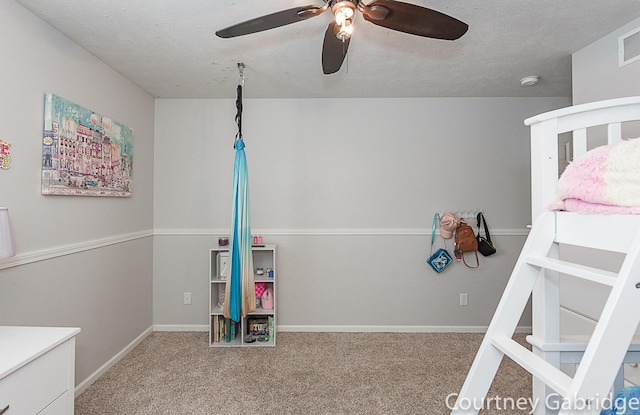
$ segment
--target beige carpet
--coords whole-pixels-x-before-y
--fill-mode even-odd
[[[207,332],[155,332],[76,398],[76,415],[141,414],[208,414],[448,414],[447,396],[459,391],[482,339],[481,334],[439,333],[278,333],[276,348],[209,348],[207,342]],[[529,410],[505,409],[495,407],[513,402],[504,398],[525,399],[531,396],[531,376],[509,360],[504,360],[488,396],[500,398],[489,402],[490,410],[482,410],[480,414],[526,414]],[[522,343],[525,335],[517,335],[516,339]]]

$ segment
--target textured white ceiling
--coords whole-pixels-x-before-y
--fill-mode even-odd
[[[166,98],[233,98],[238,80],[237,62],[245,63],[245,96],[252,98],[356,97],[492,97],[571,96],[571,54],[640,16],[640,0],[405,0],[452,16],[467,23],[470,29],[461,39],[454,41],[428,39],[389,30],[372,24],[358,16],[346,60],[339,73],[324,76],[321,67],[321,51],[324,33],[332,17],[329,12],[305,21],[267,31],[230,39],[217,38],[215,31],[245,20],[293,7],[311,4],[322,5],[324,0],[130,0],[15,0],[155,97]],[[519,85],[520,78],[531,74],[541,75],[541,82],[535,87],[524,88]]]

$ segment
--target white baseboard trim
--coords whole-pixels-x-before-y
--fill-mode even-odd
[[[282,332],[384,332],[407,333],[485,333],[488,327],[486,326],[386,326],[330,326],[308,325],[277,325],[277,331]],[[153,331],[163,331],[167,332],[176,331],[209,331],[209,325],[181,325],[157,324],[153,326]],[[520,326],[516,329],[516,333],[531,333],[531,326]]]
[[[123,349],[80,383],[75,388],[75,396],[76,398],[101,376],[144,340],[147,336],[153,332],[153,326],[150,326],[131,342]]]
[[[281,332],[382,332],[405,333],[485,333],[488,327],[486,326],[395,326],[331,326],[287,325],[278,325],[277,330]],[[531,326],[519,326],[516,330],[517,333],[531,333]]]
[[[209,325],[181,325],[161,324],[157,324],[153,326],[153,331],[209,331]]]

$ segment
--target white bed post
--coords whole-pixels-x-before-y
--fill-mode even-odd
[[[558,174],[557,119],[552,119],[531,125],[531,151],[532,223],[536,222],[537,217],[545,211],[556,195],[556,187]],[[559,342],[560,338],[559,315],[560,302],[559,291],[559,276],[557,272],[549,270],[541,270],[545,275],[537,281],[532,296],[532,335],[544,343],[551,342]],[[533,415],[550,415],[558,412],[550,410],[546,404],[547,395],[555,392],[541,380],[532,375],[532,397],[536,403]],[[560,353],[556,351],[552,352],[542,350],[532,345],[532,352],[557,368],[560,366]],[[558,245],[553,243],[548,257],[559,258]]]
[[[536,219],[542,212],[546,211],[549,205],[556,198],[556,189],[558,178],[557,119],[551,119],[540,122],[531,125],[531,191],[532,223],[535,223]]]

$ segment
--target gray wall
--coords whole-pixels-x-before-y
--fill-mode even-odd
[[[572,60],[573,94],[573,104],[579,104],[608,99],[640,95],[640,61],[635,61],[619,68],[618,59],[618,37],[640,27],[640,19],[637,19],[573,54]],[[570,278],[563,278],[561,282],[561,301],[564,307],[562,315],[562,330],[566,333],[589,333],[593,328],[594,322],[598,319],[609,290],[599,285]],[[623,259],[619,254],[590,250],[580,250],[575,247],[564,246],[561,253],[567,258],[589,259],[593,266],[617,272]],[[640,133],[640,126],[633,125],[623,128],[623,137],[638,137]],[[597,145],[602,141],[596,129],[590,137],[590,144]]]
[[[635,61],[619,68],[618,61],[618,38],[639,27],[640,27],[640,17],[626,25],[577,52],[573,54],[572,61],[573,97],[573,103],[578,104],[607,99],[640,95],[640,61]]]
[[[281,329],[304,330],[466,329],[477,330],[487,326],[526,236],[530,215],[529,133],[522,121],[529,116],[568,105],[569,98],[458,98],[426,99],[245,99],[243,125],[249,167],[252,229],[269,243],[278,243],[278,325]],[[208,249],[229,229],[235,109],[234,100],[157,100],[155,117],[154,266],[154,324],[206,326],[208,298]],[[450,209],[483,209],[494,232],[498,253],[490,258],[481,257],[481,268],[471,271],[458,262],[439,276],[427,267],[432,213]],[[193,292],[193,305],[182,305],[182,292]],[[459,293],[469,293],[469,307],[459,307]],[[250,96],[251,84],[245,83],[245,96]],[[528,315],[521,324],[530,325]]]
[[[0,122],[0,138],[12,143],[12,167],[7,170],[0,170],[0,205],[9,207],[17,257],[0,261],[0,325],[44,325],[81,327],[82,331],[77,339],[76,360],[76,381],[80,383],[152,325],[152,274],[153,130],[154,103],[153,98],[13,1],[0,2]],[[130,198],[110,198],[41,196],[40,185],[43,119],[43,101],[45,92],[51,92],[110,117],[134,129],[134,195]]]

